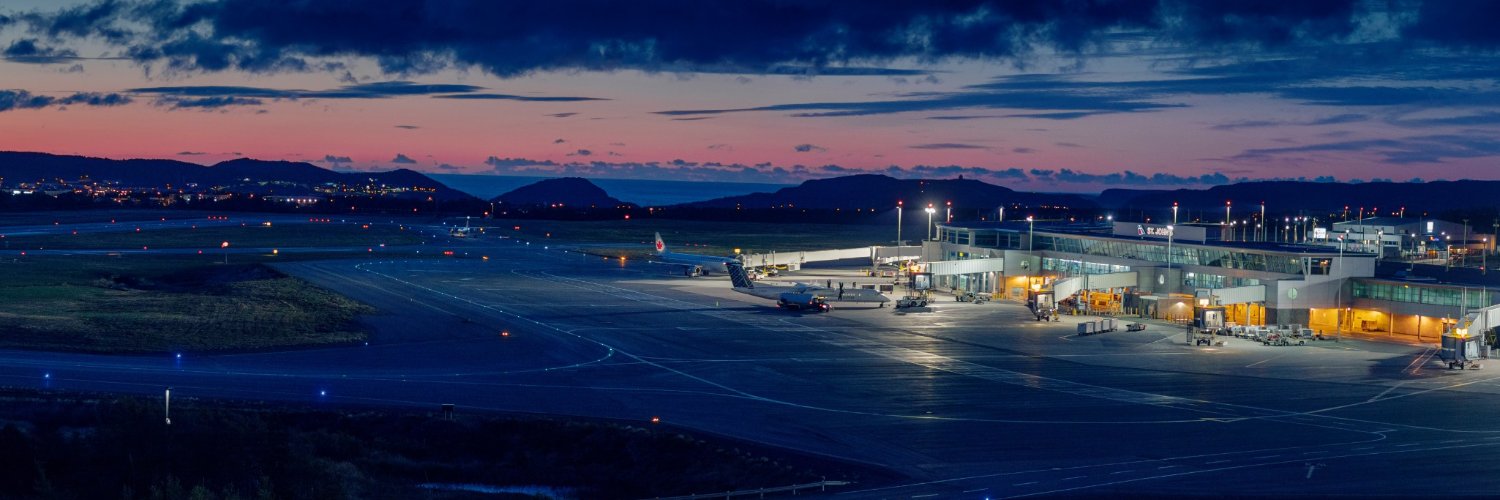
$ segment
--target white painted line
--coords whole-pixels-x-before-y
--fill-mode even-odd
[[[1352,451],[1358,451],[1371,449],[1375,448],[1372,446],[1364,446],[1366,447],[1352,448]]]
[[[1282,456],[1278,454],[1276,455],[1270,455],[1264,456],[1254,457],[1251,459],[1260,459],[1275,458],[1280,456]]]
[[[1392,386],[1383,391],[1375,396],[1370,398],[1365,402],[1374,402],[1379,400],[1387,394],[1406,383],[1407,382],[1403,381]]]
[[[1017,483],[1012,486],[1024,486],[1029,485],[1036,484],[1039,482],[1035,481],[1029,481],[1031,482]]]
[[[1328,451],[1310,451],[1308,452],[1304,452],[1303,455],[1321,454],[1328,453],[1330,452]]]
[[[1394,445],[1397,447],[1402,447],[1415,446],[1419,444],[1420,443],[1404,443],[1406,444],[1402,444]]]
[[[917,499],[915,498],[926,498],[935,497],[939,495],[937,494],[927,494],[923,495],[915,495],[909,498]]]
[[[1158,469],[1167,469],[1179,467],[1178,465],[1165,465],[1167,466],[1162,466],[1156,468]]]
[[[980,488],[978,489],[974,489],[962,491],[962,493],[972,493],[976,492],[985,491],[989,489],[990,488]]]
[[[1231,460],[1226,459],[1224,460],[1220,460],[1205,462],[1205,464],[1217,464],[1221,463],[1230,462]]]
[[[1118,471],[1109,473],[1112,475],[1124,474],[1127,473],[1134,472],[1134,470],[1125,470],[1121,471]]]

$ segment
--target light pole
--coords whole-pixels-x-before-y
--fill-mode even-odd
[[[228,259],[227,249],[230,245],[228,241],[221,242],[221,248],[223,255],[223,263],[227,265]]]
[[[946,206],[945,223],[952,223],[952,204],[951,200],[946,202]]]
[[[931,204],[928,205],[925,210],[927,214],[928,222],[928,230],[927,237],[929,240],[933,239],[933,223],[932,218],[935,213],[935,210]]]
[[[1231,201],[1226,199],[1225,214],[1225,218],[1223,223],[1224,227],[1223,229],[1229,229],[1231,221],[1230,222],[1231,214]],[[1227,241],[1227,239],[1224,240]]]
[[[1265,203],[1263,200],[1260,204],[1260,219],[1257,224],[1258,233],[1262,233],[1259,230],[1263,228],[1265,220]],[[1258,237],[1262,242],[1266,239],[1264,233],[1258,235]]]
[[[1173,201],[1172,210],[1173,216],[1172,221],[1172,225],[1176,225],[1178,222],[1178,203]]]
[[[1462,258],[1461,267],[1466,267],[1467,263],[1468,243],[1468,239],[1469,219],[1463,219],[1464,235],[1461,244],[1465,251]]]
[[[902,222],[903,202],[900,200],[898,200],[897,205],[898,212],[897,237],[896,244],[899,248],[902,244]]]
[[[171,387],[167,387],[165,390],[164,401],[164,409],[165,425],[171,425],[170,414],[170,399]]]
[[[1171,279],[1170,271],[1172,267],[1172,245],[1175,233],[1175,224],[1167,226],[1168,241],[1166,258],[1167,270],[1167,278]],[[1174,284],[1175,280],[1173,280]]]
[[[1482,240],[1482,245],[1485,249],[1482,254],[1481,274],[1487,274],[1487,267],[1488,241],[1488,237],[1484,237]]]

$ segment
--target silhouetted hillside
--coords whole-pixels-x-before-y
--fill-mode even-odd
[[[684,204],[682,207],[764,209],[770,208],[843,209],[873,209],[884,211],[894,208],[899,199],[910,209],[924,208],[929,203],[942,209],[948,201],[965,210],[992,211],[1002,206],[1090,208],[1096,206],[1094,202],[1077,195],[1065,194],[1025,193],[971,179],[920,180],[899,179],[877,174],[865,174],[807,181],[798,186],[780,189],[774,193],[757,193]]]
[[[605,191],[586,179],[575,177],[567,177],[544,180],[515,189],[496,197],[491,201],[519,206],[547,206],[558,204],[568,207],[587,208],[591,207],[610,208],[625,205],[631,205],[610,196]]]
[[[393,190],[387,195],[398,198],[425,198],[429,196],[444,201],[474,199],[470,195],[454,190],[417,172],[404,169],[386,172],[361,173],[340,173],[302,162],[273,161],[238,159],[207,166],[173,160],[151,159],[120,160],[26,152],[0,152],[0,177],[8,187],[23,183],[40,184],[71,184],[81,179],[116,184],[123,187],[188,189],[195,184],[200,191],[219,187],[232,192],[294,194],[312,193],[315,187],[327,185],[358,186],[383,186],[423,189],[408,191]]]

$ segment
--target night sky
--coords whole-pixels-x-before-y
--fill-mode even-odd
[[[906,177],[971,177],[1026,190],[1093,191],[1112,186],[1177,187],[1221,184],[1243,179],[1499,179],[1500,133],[1500,2],[1462,1],[919,1],[392,1],[172,0],[81,2],[5,0],[0,9],[0,149],[125,158],[172,158],[204,164],[240,157],[307,161],[339,170],[410,168],[423,172],[785,182],[871,171]]]

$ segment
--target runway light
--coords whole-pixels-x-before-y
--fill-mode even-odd
[[[320,390],[319,393],[320,397],[326,397],[327,393],[327,391],[325,390]]]
[[[508,338],[510,335],[511,334],[507,331],[502,331],[500,334],[500,336],[504,338]]]
[[[181,353],[177,353],[175,356],[175,358],[179,360],[182,359],[182,355]]]
[[[660,417],[656,416],[652,416],[650,420],[652,424],[659,424],[660,422]]]
[[[51,377],[50,371],[49,373],[45,373],[44,376],[45,379],[50,379]]]

